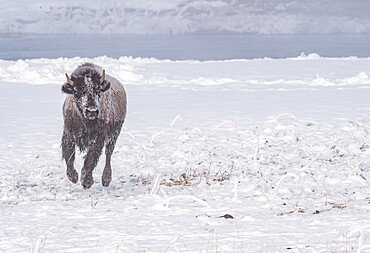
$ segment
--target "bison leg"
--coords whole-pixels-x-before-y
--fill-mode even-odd
[[[72,183],[76,184],[78,180],[78,174],[77,172],[74,168],[75,154],[75,145],[72,138],[70,138],[66,132],[63,133],[62,142],[62,155],[65,160],[67,166],[67,170],[66,173],[68,178]]]
[[[84,189],[88,189],[92,186],[94,182],[92,172],[93,174],[93,171],[96,166],[102,151],[104,145],[103,144],[95,143],[94,147],[89,150],[88,151],[85,157],[84,164],[84,165],[81,171],[81,183]]]
[[[121,127],[119,127],[115,133],[112,139],[106,144],[105,149],[106,160],[105,165],[102,176],[102,184],[104,187],[108,187],[110,183],[112,178],[111,161],[111,157],[113,153],[115,147],[116,141],[120,132]]]
[[[102,184],[104,187],[108,187],[111,181],[112,177],[112,173],[110,161],[111,159],[111,154],[106,154],[106,161],[102,176]]]

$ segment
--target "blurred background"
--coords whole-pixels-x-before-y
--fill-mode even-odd
[[[146,57],[153,57],[161,59],[192,59],[205,60],[214,59],[257,58],[266,57],[279,58],[299,56],[301,52],[310,53],[314,52],[324,56],[334,57],[339,56],[355,56],[368,57],[370,50],[370,1],[364,0],[349,1],[345,0],[297,0],[172,0],[150,1],[139,0],[119,1],[115,0],[95,1],[74,0],[54,1],[45,0],[27,1],[18,0],[12,1],[1,0],[0,19],[0,58],[5,59],[33,58],[37,57],[83,56],[90,57],[104,55],[115,57],[123,56]]]

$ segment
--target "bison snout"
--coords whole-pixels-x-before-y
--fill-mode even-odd
[[[97,119],[97,118],[99,114],[99,110],[96,108],[89,108],[85,109],[85,117],[90,120],[94,120]]]

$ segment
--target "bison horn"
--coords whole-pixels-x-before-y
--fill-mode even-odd
[[[100,78],[100,82],[103,83],[103,81],[104,81],[106,76],[105,75],[105,71],[103,68],[102,75]]]
[[[67,83],[73,86],[74,84],[74,83],[70,78],[67,73],[65,74],[67,79]]]

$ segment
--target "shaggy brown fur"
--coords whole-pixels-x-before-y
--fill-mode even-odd
[[[102,183],[105,187],[110,184],[112,176],[110,160],[118,137],[125,119],[127,102],[126,97],[126,93],[122,85],[117,79],[105,74],[101,67],[90,63],[86,63],[78,67],[72,74],[70,80],[67,74],[67,82],[63,84],[62,91],[68,94],[65,100],[63,107],[64,128],[62,140],[62,151],[67,167],[67,176],[71,182],[77,183],[78,179],[78,172],[74,169],[75,151],[76,145],[82,152],[86,152],[84,159],[84,163],[81,173],[81,184],[86,189],[90,188],[93,183],[92,172],[96,166],[104,146],[105,146],[106,161],[102,177]]]

